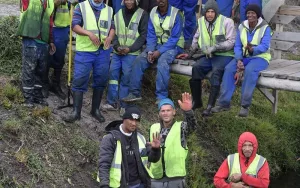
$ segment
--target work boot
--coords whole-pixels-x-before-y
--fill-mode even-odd
[[[132,102],[140,100],[142,100],[142,97],[138,96],[133,95],[135,94],[129,93],[129,95],[122,99],[121,100],[125,102]]]
[[[228,111],[231,109],[228,107],[216,106],[212,108],[211,111],[213,113],[218,113],[224,111]]]
[[[61,74],[62,70],[60,69],[55,69],[53,75],[52,80],[52,84],[50,88],[50,91],[54,93],[56,95],[63,100],[67,99],[66,98],[66,96],[63,92],[61,88],[60,83]]]
[[[34,107],[34,103],[32,99],[25,99],[24,103],[21,105],[28,108],[33,108]]]
[[[218,86],[211,86],[211,89],[208,102],[207,108],[202,112],[202,116],[210,116],[211,114],[211,110],[213,107],[214,106],[215,106],[216,101],[219,94],[219,91],[220,87]]]
[[[240,111],[238,115],[240,117],[247,117],[249,113],[249,108],[247,108],[241,107]]]
[[[33,99],[33,103],[38,104],[44,106],[48,106],[48,102],[44,100],[44,96],[42,92],[43,91],[42,88],[38,87],[35,87],[34,89],[33,96],[34,94]]]
[[[63,92],[60,86],[60,84],[56,83],[52,83],[51,88],[50,86],[50,91],[52,92],[61,99],[64,100],[66,99],[66,96]]]
[[[92,109],[90,113],[91,115],[101,123],[101,122],[105,122],[105,119],[102,115],[99,109],[99,108],[101,101],[103,93],[103,90],[95,89],[93,91],[92,105]]]
[[[201,108],[203,105],[201,96],[202,94],[202,85],[201,80],[194,80],[190,79],[189,82],[192,95],[193,101],[193,105],[192,109],[194,110],[198,108]]]
[[[74,91],[73,94],[73,109],[72,113],[65,118],[64,121],[71,123],[73,123],[78,120],[80,120],[81,116],[81,111],[83,99],[83,92],[79,91]]]

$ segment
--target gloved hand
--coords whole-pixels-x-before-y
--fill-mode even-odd
[[[207,55],[211,55],[212,53],[216,51],[216,46],[210,46],[212,47],[207,47],[206,50],[203,51],[203,53]]]

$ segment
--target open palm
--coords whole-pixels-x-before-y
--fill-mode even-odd
[[[181,109],[184,111],[188,111],[192,109],[192,99],[191,94],[190,94],[186,92],[182,94],[182,100],[178,100],[178,104],[179,104]]]

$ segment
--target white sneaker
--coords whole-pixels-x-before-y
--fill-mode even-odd
[[[104,110],[111,111],[117,111],[118,109],[119,108],[115,107],[114,106],[107,103],[103,105],[100,107]]]

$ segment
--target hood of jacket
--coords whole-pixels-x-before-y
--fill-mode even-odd
[[[264,19],[260,17],[258,20],[258,22],[253,31],[254,31],[266,25],[268,25],[268,24]],[[249,24],[248,20],[246,20],[242,22],[242,25],[249,30]]]
[[[241,134],[238,141],[238,152],[240,156],[241,159],[246,160],[246,158],[243,153],[242,148],[244,143],[247,141],[251,142],[253,145],[253,151],[249,159],[249,161],[251,161],[255,158],[257,151],[258,147],[258,143],[256,137],[253,133],[249,132],[245,132]]]
[[[123,120],[115,120],[117,121],[113,121],[106,126],[105,129],[105,130],[107,134],[109,133],[113,134],[113,135],[116,139],[120,140],[121,132],[119,128],[119,127],[123,122]]]

